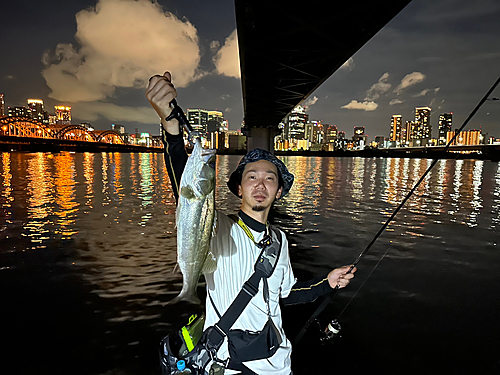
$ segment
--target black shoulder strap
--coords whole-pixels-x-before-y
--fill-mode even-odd
[[[277,241],[273,241],[271,245],[264,248],[259,256],[255,265],[255,271],[247,281],[243,285],[243,287],[229,307],[220,319],[218,323],[214,325],[214,329],[207,330],[208,335],[206,339],[208,345],[212,348],[218,349],[231,328],[253,297],[257,294],[259,286],[260,280],[271,276],[277,264],[281,251],[281,232],[271,227]],[[230,217],[237,222],[238,218],[234,215],[230,215]],[[211,302],[218,314],[218,312],[210,295],[209,296]]]

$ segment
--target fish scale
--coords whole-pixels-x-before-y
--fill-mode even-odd
[[[200,300],[196,292],[198,281],[203,271],[209,272],[214,270],[216,266],[215,260],[210,252],[210,242],[213,230],[215,211],[215,150],[202,148],[199,137],[195,142],[193,150],[187,162],[181,178],[179,192],[179,200],[176,213],[177,237],[177,261],[183,276],[183,285],[180,293],[171,303],[182,301],[199,304]]]

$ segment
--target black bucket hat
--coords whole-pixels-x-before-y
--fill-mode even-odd
[[[238,192],[238,186],[241,182],[242,175],[245,167],[248,164],[256,162],[260,160],[266,160],[274,164],[278,170],[280,185],[284,188],[279,199],[286,195],[292,187],[294,180],[294,176],[288,170],[284,163],[273,155],[269,151],[257,148],[250,151],[241,159],[237,168],[231,175],[227,183],[228,187],[232,193],[239,197]]]

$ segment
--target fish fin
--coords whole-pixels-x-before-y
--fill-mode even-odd
[[[210,250],[208,253],[205,261],[202,268],[202,273],[205,274],[209,274],[214,272],[217,268],[217,261],[212,252]]]
[[[182,187],[179,194],[188,199],[191,199],[195,197],[195,196],[194,192],[192,188],[187,186],[183,186],[185,187]]]
[[[176,271],[179,267],[179,265],[180,264],[176,263],[172,272],[172,273],[176,273]]]

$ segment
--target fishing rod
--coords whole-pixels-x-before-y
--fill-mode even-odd
[[[376,241],[388,226],[415,191],[431,170],[440,159],[444,155],[461,132],[483,104],[488,98],[500,82],[500,76],[472,111],[459,129],[446,145],[442,151],[433,161],[421,177],[386,221],[367,246],[352,264],[347,274],[351,273],[356,266],[367,253]],[[316,321],[318,317],[325,308],[336,293],[339,288],[338,284],[324,299],[297,335],[294,341],[294,344],[298,344],[312,323]],[[330,331],[330,335],[337,335],[340,330],[340,326],[335,318],[326,329]],[[491,100],[497,99],[496,97]]]

